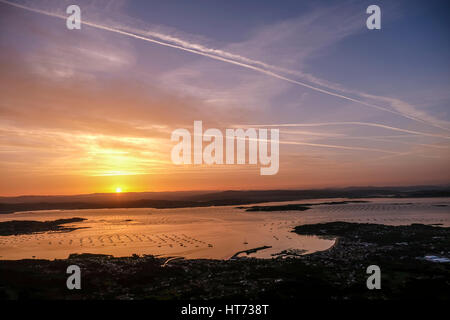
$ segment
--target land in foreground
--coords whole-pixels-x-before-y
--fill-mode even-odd
[[[243,258],[234,260],[188,260],[178,259],[167,262],[167,258],[160,258],[152,256],[134,256],[123,258],[116,258],[104,255],[71,255],[68,259],[56,260],[32,260],[0,261],[0,299],[222,299],[226,298],[267,299],[432,299],[450,300],[450,264],[445,262],[450,256],[450,228],[418,224],[407,226],[393,226],[339,222],[328,223],[297,226],[294,231],[299,234],[313,234],[325,237],[338,237],[336,245],[329,250],[287,259],[280,258],[268,260]],[[82,269],[82,289],[69,291],[66,287],[66,268],[74,263]],[[381,269],[381,290],[368,290],[366,286],[366,268],[370,265],[378,265]]]

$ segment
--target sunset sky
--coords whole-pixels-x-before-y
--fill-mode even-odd
[[[448,1],[214,1],[206,0],[184,1],[47,1],[0,1],[0,195],[45,194],[73,194],[103,192],[158,191],[337,187],[341,186],[450,184],[450,30]],[[172,131],[178,128],[192,129],[194,120],[202,120],[204,128],[266,127],[280,129],[280,167],[277,175],[261,176],[256,165],[174,165],[169,154],[175,143],[170,140]],[[83,24],[81,30],[68,30],[64,19],[66,7],[71,4],[80,5]],[[372,4],[379,4],[382,14],[381,30],[368,30],[366,8]]]

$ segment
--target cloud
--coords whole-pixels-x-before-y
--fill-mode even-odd
[[[331,91],[330,88],[319,88],[317,83],[310,84],[303,81],[297,80],[279,73],[282,69],[265,63],[238,55],[232,54],[222,50],[207,48],[201,45],[193,44],[168,35],[162,35],[156,32],[151,33],[121,26],[121,29],[114,25],[111,26],[89,21],[82,19],[83,24],[94,28],[119,34],[125,36],[171,48],[180,50],[199,55],[259,72],[272,77],[328,95],[379,110],[407,118],[411,120],[422,122],[438,128],[450,131],[450,129],[437,124],[432,118],[428,117],[426,119],[418,117],[418,112],[411,113],[411,106],[405,108],[405,104],[401,104],[394,99],[394,105],[398,106],[395,110],[340,93]],[[347,21],[342,22],[343,18],[331,9],[327,13],[308,19],[301,21],[309,27],[313,21],[317,25],[322,21],[335,18],[339,18],[339,26],[354,25],[355,17],[350,15],[346,17]],[[67,19],[64,15],[14,3],[9,1],[0,0],[0,2],[6,4],[30,11],[61,19]],[[347,35],[351,33],[351,28],[343,27],[338,29],[343,35]],[[314,38],[315,34],[307,33],[305,38],[309,41]],[[321,43],[312,47],[316,49],[324,44]],[[146,36],[142,36],[139,34],[150,34],[153,38]],[[325,31],[324,33],[328,35],[331,33]],[[272,41],[277,38],[271,37]],[[359,96],[364,96],[361,92]]]
[[[447,128],[448,122],[431,116],[417,107],[400,99],[356,91],[306,72],[309,68],[310,58],[319,56],[344,39],[359,32],[360,16],[350,7],[314,8],[298,17],[251,30],[244,41],[219,45],[213,40],[126,18],[117,20],[121,13],[107,17],[96,1],[86,15],[87,20],[80,33],[68,33],[50,26],[64,22],[10,7],[7,14],[35,17],[26,30],[20,28],[23,22],[12,18],[1,24],[9,27],[1,32],[0,73],[0,141],[1,167],[10,177],[55,174],[100,176],[160,174],[178,180],[178,189],[240,186],[243,179],[251,183],[243,187],[298,186],[298,180],[325,185],[331,182],[346,184],[356,181],[368,184],[367,175],[397,177],[400,170],[407,177],[427,165],[440,182],[446,177],[441,174],[448,165],[448,136],[439,130]],[[169,160],[171,144],[168,140],[174,128],[190,128],[194,120],[203,120],[205,127],[226,128],[251,126],[282,127],[280,175],[261,184],[256,169],[247,167],[174,167]],[[65,13],[51,8],[45,12],[36,7],[50,2],[28,2],[34,11],[61,19],[65,18]],[[371,170],[377,165],[373,153],[386,154],[384,171]],[[113,11],[121,11],[123,3],[111,2]],[[424,127],[424,121],[435,128]],[[407,179],[418,181],[422,176]],[[414,141],[403,141],[411,136]]]
[[[106,72],[110,73],[119,72],[128,68],[134,64],[133,55],[127,52],[117,50],[98,43],[94,44],[84,41],[82,46],[78,43],[73,43],[68,41],[63,44],[59,43],[53,43],[41,50],[28,53],[26,59],[34,72],[53,81],[59,81],[67,79],[75,78],[79,81],[84,81],[95,78],[99,72]]]

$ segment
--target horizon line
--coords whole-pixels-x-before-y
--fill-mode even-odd
[[[10,195],[0,195],[0,198],[8,198],[31,197],[72,197],[77,196],[100,195],[118,195],[131,194],[154,193],[172,193],[195,192],[204,192],[208,193],[217,192],[227,192],[234,191],[238,192],[265,191],[301,191],[324,190],[338,190],[354,188],[394,188],[427,188],[431,187],[450,188],[450,182],[443,184],[423,184],[401,185],[360,185],[358,186],[352,185],[341,187],[336,186],[311,188],[285,188],[263,189],[207,189],[187,190],[165,191],[133,191],[116,193],[118,192],[98,192],[88,193],[66,194],[32,194]]]

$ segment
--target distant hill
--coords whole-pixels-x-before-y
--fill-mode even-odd
[[[450,186],[409,186],[407,187],[358,187],[299,190],[261,190],[208,192],[204,191],[158,192],[128,193],[111,193],[64,196],[34,196],[0,197],[0,213],[10,213],[20,211],[49,210],[119,208],[165,208],[198,207],[226,205],[237,205],[266,202],[287,201],[328,198],[367,198],[386,197],[399,198],[422,197],[450,197]]]
[[[183,200],[187,198],[201,194],[206,194],[206,191],[177,191],[173,192],[142,192],[112,193],[98,193],[74,195],[28,195],[12,197],[0,197],[0,203],[7,203],[11,204],[16,203],[31,203],[46,202],[50,203],[73,202],[83,202],[90,203],[94,202],[117,201],[115,200],[127,201],[147,199]]]

